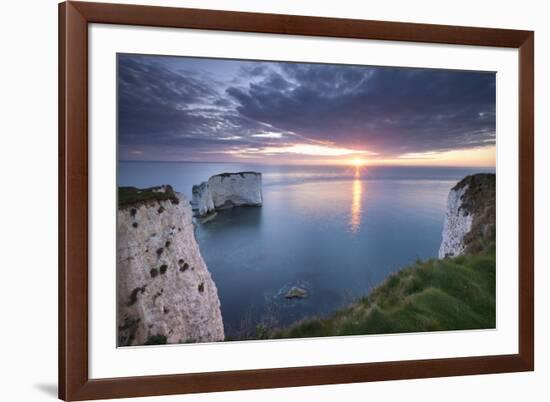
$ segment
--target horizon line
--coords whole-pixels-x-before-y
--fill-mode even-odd
[[[336,163],[332,164],[324,163],[267,163],[232,161],[197,161],[175,160],[129,160],[121,159],[116,162],[129,163],[179,163],[202,164],[230,164],[253,165],[276,166],[348,166],[346,163]],[[443,165],[429,164],[425,165],[413,164],[387,164],[383,163],[377,164],[373,163],[369,163],[363,166],[366,167],[406,167],[429,168],[489,168],[496,169],[496,165]]]

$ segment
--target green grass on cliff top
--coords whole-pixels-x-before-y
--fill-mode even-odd
[[[149,188],[141,189],[134,187],[118,187],[118,204],[119,208],[144,204],[151,202],[166,201],[168,200],[175,204],[180,202],[171,186],[165,185],[167,186],[158,186]],[[163,187],[165,191],[157,191]]]
[[[368,296],[326,318],[303,320],[285,329],[273,330],[267,337],[274,338],[293,338],[348,335],[401,333],[414,332],[495,328],[495,251],[493,242],[483,254],[462,256],[451,259],[421,261],[390,276]]]

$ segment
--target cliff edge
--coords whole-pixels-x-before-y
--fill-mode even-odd
[[[255,172],[238,172],[236,173],[224,173],[212,176],[209,180],[198,185],[193,186],[192,191],[193,197],[192,204],[198,216],[203,217],[216,211],[239,206],[262,206],[262,178],[261,173]]]
[[[473,254],[482,251],[490,241],[494,241],[496,212],[495,201],[495,174],[474,174],[466,177],[456,184],[449,192],[442,236],[442,241],[439,251],[439,259],[458,256],[464,254]]]
[[[194,236],[191,205],[184,196],[174,192],[170,186],[160,186],[147,189],[124,187],[119,188],[119,204],[117,226],[117,270],[118,346],[154,344],[222,341],[225,336],[217,289],[205,264]]]

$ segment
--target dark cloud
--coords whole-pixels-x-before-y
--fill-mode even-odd
[[[166,149],[166,155],[186,157],[198,153],[211,155],[238,148],[288,145],[297,142],[331,142],[340,147],[368,150],[389,156],[407,153],[459,149],[491,144],[495,139],[495,75],[491,73],[465,72],[459,71],[266,62],[224,61],[223,72],[219,61],[214,60],[151,56],[119,55],[118,95],[119,99],[119,143],[123,154],[130,158],[133,150],[141,150],[143,156],[151,148],[162,158],[162,150]],[[229,74],[227,65],[235,65]]]
[[[471,147],[486,144],[494,139],[495,123],[495,78],[493,74],[435,70],[418,70],[293,64],[284,66],[288,81],[286,85],[279,83],[274,87],[270,76],[245,88],[230,88],[226,91],[239,102],[238,111],[243,115],[284,129],[302,133],[313,139],[336,142],[345,146],[359,147],[363,146],[381,152],[390,153],[417,152]]]

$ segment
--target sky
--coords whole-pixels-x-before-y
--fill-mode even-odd
[[[495,166],[496,112],[496,77],[494,73],[466,71],[236,60],[118,54],[118,139],[120,160],[163,161],[239,162],[281,164],[340,164],[474,166]]]

